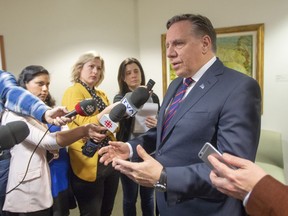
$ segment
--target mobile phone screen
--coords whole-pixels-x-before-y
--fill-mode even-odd
[[[229,167],[233,169],[237,169],[238,168],[234,167],[233,166],[226,163],[225,162],[222,158],[222,154],[211,144],[208,142],[206,142],[200,151],[199,150],[198,157],[212,170],[214,170],[214,168],[213,166],[208,159],[208,156],[212,154],[214,156]]]
[[[209,168],[213,170],[214,168],[213,166],[208,159],[208,157],[211,153],[212,154],[219,159],[222,157],[222,154],[211,144],[207,142],[206,142],[200,151],[199,150],[198,157],[207,165],[208,165]]]

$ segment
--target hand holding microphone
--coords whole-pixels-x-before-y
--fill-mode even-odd
[[[41,121],[50,124],[52,124],[58,126],[64,125],[71,122],[73,119],[65,117],[65,114],[69,113],[65,106],[57,106],[55,107],[47,110],[42,117],[43,120]]]
[[[64,125],[70,122],[75,118],[72,118],[78,114],[82,116],[88,116],[93,114],[96,110],[96,103],[94,99],[87,99],[82,101],[77,104],[76,105],[74,110],[68,113],[65,107],[56,107],[50,110],[46,110],[44,117],[47,122],[51,124],[58,125],[56,126]]]
[[[147,101],[149,99],[150,95],[149,90],[150,92],[152,88],[155,83],[153,80],[149,80],[147,84],[147,88],[145,87],[139,87],[137,88],[132,92],[127,93],[123,99],[122,98],[121,103],[118,104],[112,108],[109,114],[105,114],[100,118],[99,122],[112,133],[114,133],[118,126],[118,122],[126,115],[130,117],[132,117],[136,115],[136,114]],[[94,142],[91,139],[87,141],[83,147],[82,152],[85,155],[92,158],[98,149],[101,146]]]
[[[109,114],[104,114],[99,120],[99,121],[103,127],[104,126],[107,129],[112,133],[114,133],[118,126],[118,123],[123,117],[126,113],[126,108],[122,103],[118,103],[117,105],[112,108]],[[88,157],[93,157],[98,149],[101,147],[101,143],[94,142],[92,139],[89,139],[85,144],[82,149],[83,156],[84,155]]]
[[[117,105],[112,108],[109,114],[103,114],[99,121],[103,127],[104,126],[107,129],[112,133],[114,133],[118,126],[118,122],[123,118],[126,113],[126,108],[122,103],[118,103]],[[101,148],[101,143],[97,143],[95,142],[91,139],[89,139],[85,144],[82,149],[83,156],[84,155],[88,157],[93,157],[99,148]]]

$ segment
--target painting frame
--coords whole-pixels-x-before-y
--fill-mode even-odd
[[[0,62],[1,60],[0,65],[0,70],[6,70],[6,66],[5,55],[4,42],[4,38],[1,34],[0,37]]]
[[[253,46],[255,50],[253,54],[252,61],[254,65],[252,78],[256,79],[259,84],[261,92],[263,96],[263,89],[264,55],[264,26],[263,22],[258,24],[244,25],[238,26],[218,28],[215,29],[217,36],[217,38],[223,35],[228,36],[226,37],[233,36],[243,34],[249,34],[253,35]],[[162,77],[163,97],[166,93],[169,83],[173,80],[170,79],[171,73],[170,67],[167,60],[166,53],[166,34],[161,34],[161,39],[162,61]],[[217,45],[217,49],[219,49],[218,44]]]

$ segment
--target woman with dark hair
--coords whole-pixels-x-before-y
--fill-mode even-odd
[[[138,184],[134,182],[125,175],[121,173],[121,180],[123,191],[123,216],[136,216],[136,205],[138,194],[138,190],[140,191],[141,203],[141,207],[143,216],[150,216],[154,215],[154,189],[138,185]],[[119,92],[114,98],[114,102],[118,102],[124,97],[126,93],[131,92],[137,88],[141,85],[145,85],[145,75],[142,66],[138,60],[134,58],[126,58],[120,65],[118,72],[118,78]],[[140,135],[140,134],[134,131],[134,127],[135,117],[121,120],[119,126],[120,124],[120,130],[116,134],[116,139],[125,142],[131,139]],[[149,129],[157,126],[157,120],[155,116],[147,116],[145,120],[145,124]],[[158,96],[153,92],[151,96],[146,103],[154,103],[158,104],[158,111],[160,106],[160,105]]]
[[[60,125],[66,124],[67,120],[72,121],[67,118],[63,116],[67,113],[65,108],[61,107],[57,107],[52,109],[44,104],[41,100],[33,95],[28,91],[18,86],[18,84],[15,78],[11,73],[0,70],[0,123],[1,121],[1,116],[5,109],[31,116],[32,116],[42,122],[48,122]],[[6,188],[8,177],[11,156],[9,148],[5,150],[1,151],[0,158],[0,215],[2,215],[2,208],[4,203],[6,192]],[[21,100],[18,99],[21,98]]]
[[[48,132],[48,126],[31,117],[18,115],[12,112],[6,110],[3,114],[2,123],[4,124],[17,120],[24,121],[27,125],[30,131],[28,137],[22,142],[14,146],[11,150],[11,160],[9,170],[9,174],[6,192],[6,196],[3,209],[6,215],[11,216],[29,215],[30,216],[53,216],[51,207],[53,203],[51,188],[51,180],[49,168],[46,156],[48,151],[52,153],[54,157],[59,156],[59,149],[63,148],[79,139],[86,137],[103,137],[100,133],[104,128],[100,129],[98,125],[90,124],[70,130],[64,131],[58,131],[51,133]],[[49,92],[50,77],[48,71],[41,66],[32,65],[25,68],[21,73],[19,77],[19,84],[41,100],[45,101]],[[57,215],[68,215],[69,213],[63,214],[61,213]]]
[[[57,158],[53,158],[53,153],[47,152],[47,158],[49,163],[51,179],[51,185],[53,200],[53,216],[68,216],[70,207],[75,209],[76,205],[73,194],[69,185],[69,167],[70,169],[69,161],[69,157],[66,148],[61,148],[58,153],[56,151]],[[49,79],[50,75],[49,72],[43,67],[39,65],[31,65],[24,68],[19,76],[18,82],[21,87],[27,89],[27,84],[32,80],[38,76],[43,76]],[[28,90],[30,91],[42,100],[47,106],[54,107],[56,103],[55,99],[51,95],[48,88],[45,87],[45,83],[42,80],[36,83],[42,90],[38,92],[38,88],[29,88]],[[49,130],[51,132],[61,131],[61,127],[53,125],[48,124]]]

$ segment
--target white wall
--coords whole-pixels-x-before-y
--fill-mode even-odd
[[[32,64],[39,64],[44,66],[52,75],[50,90],[52,94],[60,105],[63,92],[67,87],[71,85],[70,78],[72,66],[80,55],[85,52],[91,50],[96,50],[104,57],[106,69],[106,78],[100,86],[108,95],[111,101],[118,90],[117,78],[118,68],[122,60],[131,56],[139,58],[137,27],[136,29],[137,20],[134,18],[137,8],[134,0],[87,0],[83,1],[79,0],[53,0],[49,1],[27,0],[23,1],[13,0],[0,0],[0,35],[4,35],[7,70],[12,72],[17,75],[26,66]]]
[[[107,92],[111,101],[118,88],[116,80],[116,76],[119,64],[125,58],[129,56],[139,57],[143,65],[147,78],[153,78],[156,82],[154,90],[162,99],[162,73],[160,35],[165,32],[166,21],[172,16],[179,13],[198,13],[208,16],[216,28],[259,23],[265,23],[264,64],[264,109],[262,119],[262,128],[280,131],[283,135],[283,141],[288,144],[288,132],[286,123],[288,119],[286,111],[288,106],[288,65],[287,56],[288,45],[286,41],[288,37],[288,2],[284,0],[267,1],[259,0],[246,0],[238,1],[220,0],[216,1],[206,0],[199,1],[193,0],[104,0],[53,0],[49,1],[27,0],[23,1],[15,0],[0,0],[0,34],[4,35],[7,66],[8,70],[18,74],[22,68],[30,64],[40,64],[46,67],[52,74],[51,91],[59,103],[65,88],[70,85],[70,70],[77,57],[83,52],[94,49],[99,51],[103,56],[106,62],[106,78],[100,88]]]
[[[176,0],[139,0],[139,32],[140,54],[141,60],[145,68],[153,77],[158,84],[156,87],[157,93],[161,94],[162,90],[162,86],[158,85],[162,82],[160,35],[166,31],[165,26],[168,19],[174,15],[181,13],[198,13],[209,17],[215,28],[261,23],[265,23],[264,54],[264,93],[263,97],[264,101],[262,120],[262,128],[280,131],[283,135],[283,140],[288,146],[288,116],[287,112],[288,108],[288,56],[287,52],[288,48],[288,12],[287,14],[288,2],[285,0],[267,1],[257,0],[246,0],[238,1],[220,0],[216,1],[206,0],[198,1]]]

